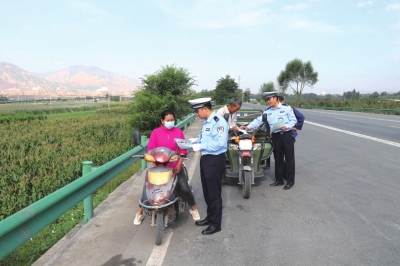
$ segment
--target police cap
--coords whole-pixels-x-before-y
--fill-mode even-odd
[[[204,107],[207,103],[210,103],[211,105],[211,98],[207,97],[208,98],[201,98],[190,100],[189,101],[189,102],[191,105],[193,109],[193,111],[195,111],[200,108]]]
[[[264,92],[263,95],[266,101],[270,99],[272,97],[273,97],[277,96],[277,92],[271,91],[273,92]]]

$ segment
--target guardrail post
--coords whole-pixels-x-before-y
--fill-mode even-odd
[[[91,219],[93,218],[93,195],[91,194],[85,198],[84,201],[84,217],[82,222],[85,223]],[[93,162],[89,161],[86,161],[82,162],[82,176],[83,176],[91,172],[92,170]]]
[[[147,163],[143,158],[141,161],[141,167],[140,171],[143,172],[144,172],[147,167]],[[145,143],[147,141],[147,137],[145,136],[141,136],[141,143]]]

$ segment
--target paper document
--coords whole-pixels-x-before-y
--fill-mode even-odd
[[[243,129],[238,128],[240,129],[238,131],[244,134],[247,134],[247,131]]]
[[[271,128],[271,132],[275,132],[281,129],[279,128],[281,127],[285,124],[284,123],[283,121],[279,121],[274,124],[273,125],[272,130]]]
[[[180,148],[186,150],[191,149],[192,147],[192,142],[189,140],[184,139],[180,139],[176,138],[175,141],[179,147]]]

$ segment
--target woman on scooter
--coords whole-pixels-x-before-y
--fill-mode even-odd
[[[160,146],[168,148],[174,151],[177,149],[177,145],[175,141],[176,138],[181,139],[185,139],[183,132],[180,128],[175,127],[175,115],[173,111],[168,109],[161,112],[161,126],[153,130],[150,136],[147,148],[149,151]],[[183,159],[181,158],[176,162],[171,162],[166,166],[176,169],[178,176],[178,184],[182,192],[190,207],[191,207],[189,211],[195,221],[200,220],[200,216],[196,206],[195,200],[188,183],[184,171],[181,171]],[[143,219],[143,210],[139,205],[134,222],[134,225],[140,225]],[[186,156],[187,152],[186,150],[182,150],[178,148],[179,155]]]

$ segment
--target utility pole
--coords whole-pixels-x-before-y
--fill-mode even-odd
[[[240,76],[238,77],[239,85],[239,90],[240,88]],[[242,99],[241,99],[243,103],[243,99],[244,94],[242,90],[242,98],[241,96]]]

